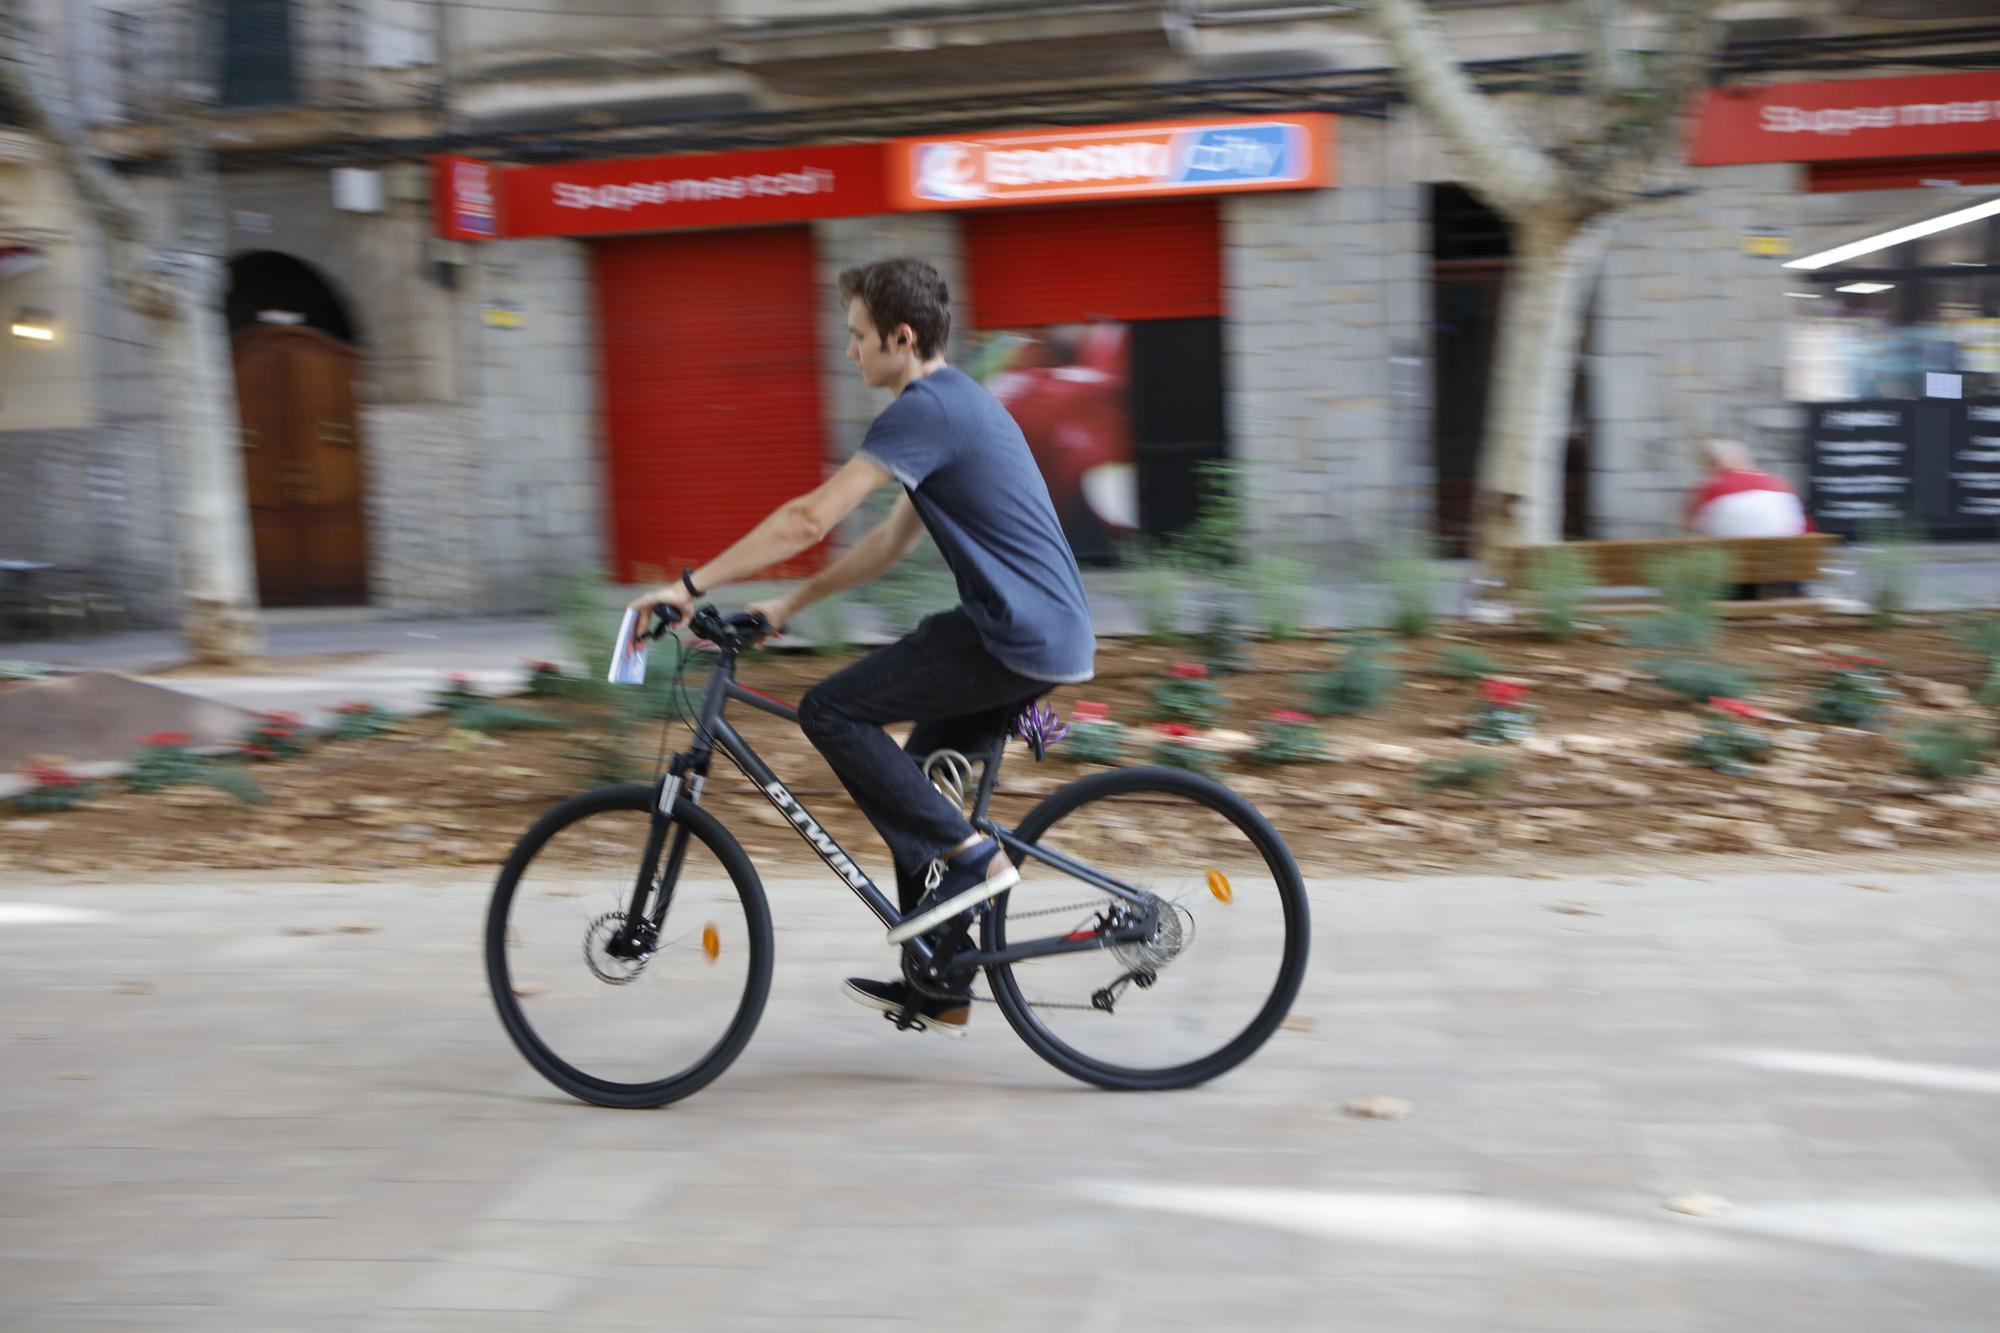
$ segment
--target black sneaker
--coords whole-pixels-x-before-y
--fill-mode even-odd
[[[918,1031],[930,1031],[956,1038],[964,1038],[971,1008],[970,996],[921,998],[911,1017],[911,1026]],[[891,1015],[899,1015],[912,996],[910,986],[904,981],[879,981],[862,978],[848,978],[843,985],[843,992],[859,1003]]]
[[[970,848],[934,862],[925,892],[908,917],[887,932],[887,941],[895,946],[926,932],[955,916],[969,911],[1019,883],[1019,872],[1011,863],[990,877],[986,872],[994,857],[1003,855],[994,839],[984,837]]]

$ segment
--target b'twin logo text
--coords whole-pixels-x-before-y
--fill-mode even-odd
[[[1783,134],[1802,133],[1843,136],[1857,131],[1960,124],[1979,124],[2000,120],[2000,100],[1980,100],[1814,109],[1788,105],[1772,105],[1761,108],[1761,125],[1766,132]]]
[[[773,781],[763,788],[768,797],[797,827],[822,858],[854,888],[863,888],[869,883],[866,877],[837,846],[780,782]]]

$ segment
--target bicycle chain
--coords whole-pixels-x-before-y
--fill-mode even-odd
[[[1088,903],[1009,913],[1010,919],[1021,920],[1054,915],[1072,915],[1086,911],[1095,912],[1102,899]],[[905,981],[918,993],[934,999],[968,999],[976,1002],[997,1003],[992,997],[976,993],[961,995],[931,987],[908,975],[906,970]],[[1091,1012],[1099,1012],[1096,1006],[1088,1003],[1026,1001],[1029,1008]]]

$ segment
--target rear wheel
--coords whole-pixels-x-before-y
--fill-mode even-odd
[[[1213,781],[1179,770],[1134,767],[1092,775],[1058,790],[1030,812],[1015,833],[1154,897],[1158,922],[1145,942],[1039,958],[987,969],[994,998],[1018,1034],[1041,1056],[1073,1077],[1115,1090],[1162,1090],[1192,1086],[1228,1071],[1256,1051],[1285,1018],[1303,980],[1309,951],[1309,914],[1302,877],[1281,836],[1247,801]],[[983,937],[986,949],[1090,929],[1119,907],[1119,899],[1036,859],[1021,862],[1022,881],[986,910]]]
[[[648,871],[648,881],[671,896],[658,928],[629,919],[653,820],[654,787],[633,784],[588,791],[554,808],[524,835],[503,868],[490,902],[485,943],[490,986],[504,1026],[524,1057],[554,1085],[582,1100],[613,1107],[653,1107],[690,1095],[720,1075],[749,1041],[764,1008],[772,974],[773,930],[761,884],[747,856],[723,826],[699,807],[680,800],[665,845]],[[684,830],[686,849],[671,883],[659,884]]]

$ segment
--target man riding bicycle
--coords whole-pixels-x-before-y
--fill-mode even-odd
[[[913,633],[821,681],[799,703],[800,725],[886,843],[896,867],[902,922],[888,934],[893,945],[963,917],[1019,880],[1011,861],[922,773],[921,758],[941,748],[971,751],[1000,732],[1019,709],[1054,686],[1091,679],[1096,641],[1079,571],[1029,447],[1011,416],[981,385],[945,362],[950,294],[934,267],[917,259],[894,259],[847,270],[838,281],[847,308],[848,352],[869,387],[894,390],[895,399],[871,425],[856,454],[820,487],[781,506],[720,555],[632,603],[643,629],[657,606],[687,614],[696,598],[798,555],[825,538],[870,495],[893,481],[905,489],[887,517],[841,557],[785,596],[750,607],[779,628],[809,604],[874,579],[904,557],[927,529],[955,577],[961,605],[925,619]],[[919,1029],[962,1036],[970,995],[924,996],[912,1020]],[[900,1014],[912,999],[906,982],[849,978],[845,992],[868,1007]],[[905,721],[916,725],[901,750],[882,728]]]

